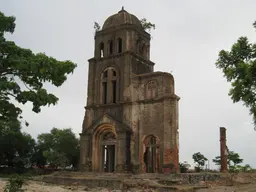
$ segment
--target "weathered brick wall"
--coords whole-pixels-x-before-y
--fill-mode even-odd
[[[160,139],[160,170],[164,172],[176,172],[178,169],[178,160],[179,162],[178,153],[178,122],[176,118],[178,117],[177,103],[177,99],[174,93],[173,77],[169,74],[160,72],[154,72],[156,73],[145,74],[132,78],[132,83],[127,90],[130,94],[130,99],[134,104],[126,107],[125,106],[124,113],[125,118],[132,128],[134,135],[132,136],[131,147],[132,164],[138,164],[142,167],[144,163],[143,156],[145,151],[145,147],[142,141],[149,135],[153,135]],[[147,83],[152,80],[157,81],[156,96],[153,98],[147,98]]]

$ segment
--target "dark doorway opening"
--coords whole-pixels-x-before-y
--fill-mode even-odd
[[[144,154],[144,162],[146,166],[146,172],[149,173],[155,173],[157,171],[156,168],[157,165],[156,160],[157,159],[156,154],[156,138],[152,137],[151,137],[147,146],[146,145],[146,150]]]
[[[103,145],[103,168],[104,172],[114,172],[115,170],[115,145]]]

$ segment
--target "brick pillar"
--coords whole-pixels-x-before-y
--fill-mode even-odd
[[[90,166],[90,158],[91,160],[89,153],[90,155],[90,145],[89,141],[90,143],[89,135],[81,134],[80,135],[80,168],[79,166],[80,171],[90,171],[91,167]]]
[[[220,127],[220,149],[221,167],[220,171],[222,172],[226,172],[228,171],[227,164],[227,157],[228,153],[227,155],[226,139],[226,128],[222,127]]]

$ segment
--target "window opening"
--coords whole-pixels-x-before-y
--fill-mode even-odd
[[[111,39],[109,42],[109,55],[112,55],[113,53],[113,41]]]
[[[104,57],[104,43],[100,43],[100,58]]]
[[[118,53],[122,53],[122,39],[120,38],[118,38]]]

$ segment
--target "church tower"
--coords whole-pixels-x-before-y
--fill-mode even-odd
[[[111,16],[105,21],[101,30],[96,32],[95,37],[95,46],[94,57],[89,59],[87,103],[81,136],[80,169],[88,171],[99,172],[129,171],[136,172],[167,172],[165,170],[176,171],[178,167],[178,110],[177,105],[179,99],[174,93],[174,80],[171,74],[159,72],[154,72],[154,63],[150,61],[150,36],[143,28],[139,19],[122,8],[118,13]],[[170,155],[166,160],[165,153]]]

